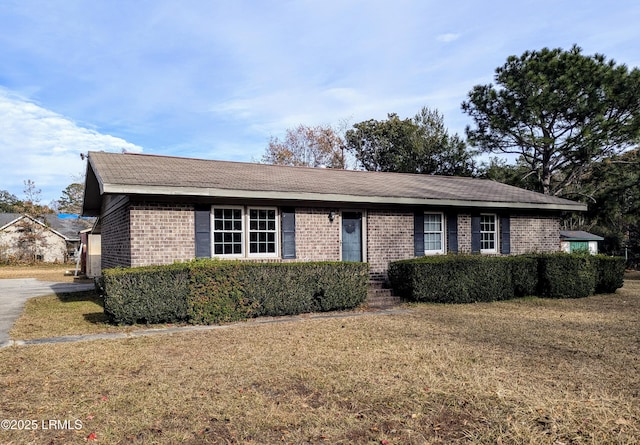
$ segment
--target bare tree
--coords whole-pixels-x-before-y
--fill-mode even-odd
[[[301,125],[293,129],[287,129],[284,141],[276,137],[271,139],[265,153],[262,158],[262,162],[270,164],[297,166],[340,168],[346,168],[344,152],[345,145],[344,140],[331,126],[312,126]]]

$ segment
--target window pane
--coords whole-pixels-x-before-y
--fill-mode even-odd
[[[213,249],[214,255],[228,255],[232,254],[236,255],[242,253],[242,210],[233,208],[225,209],[216,208],[213,212],[214,217],[213,228]]]
[[[442,229],[441,215],[437,214],[424,214],[424,226],[425,232],[440,232]]]
[[[425,251],[432,251],[437,250],[437,251],[441,250],[442,246],[441,239],[441,235],[436,233],[432,234],[425,234]]]
[[[276,226],[276,211],[268,209],[249,209],[250,220],[249,229],[249,252],[259,254],[276,253]]]
[[[481,215],[480,220],[480,244],[481,250],[494,251],[496,250],[496,219],[495,215]]]
[[[442,226],[442,215],[438,213],[424,213],[424,246],[425,252],[442,252],[443,235]]]

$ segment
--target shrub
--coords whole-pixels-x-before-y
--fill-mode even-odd
[[[199,260],[189,264],[189,274],[188,309],[189,321],[194,324],[206,324],[241,320],[253,316],[255,312],[255,302],[246,297],[243,287],[243,270],[240,262],[206,261]]]
[[[552,298],[576,298],[588,296],[594,293],[611,293],[623,285],[624,259],[584,254],[571,254],[558,253],[554,254],[526,255],[503,257],[487,257],[463,255],[452,255],[397,261],[390,264],[389,277],[392,286],[397,294],[408,300],[453,303],[462,303],[482,301],[489,301],[528,296],[538,296]]]
[[[120,324],[178,322],[186,320],[188,316],[187,309],[187,300],[189,289],[189,274],[187,268],[183,265],[174,265],[170,266],[144,267],[132,269],[117,268],[103,271],[104,301],[104,311],[115,322]]]
[[[538,261],[535,257],[524,255],[508,257],[511,267],[513,290],[514,298],[520,298],[528,296],[536,296],[537,294],[539,280]]]
[[[364,263],[319,262],[299,263],[261,263],[206,260],[197,262],[194,268],[200,278],[192,277],[192,285],[199,284],[191,290],[193,302],[198,302],[198,307],[206,306],[215,309],[199,315],[194,308],[193,323],[214,323],[258,316],[271,316],[290,315],[308,312],[338,310],[356,307],[364,301],[366,297],[368,279],[368,266]],[[203,286],[201,282],[203,275],[211,277]]]
[[[537,255],[539,265],[539,288],[538,295],[543,297],[552,298],[579,298],[591,295],[595,292],[596,286],[596,270],[593,262],[589,254],[577,254],[556,253],[552,254]]]
[[[464,255],[447,255],[404,260],[390,263],[389,278],[392,286],[397,293],[406,299],[417,301],[460,303],[501,300],[529,294],[536,284],[535,279],[531,279],[536,262],[530,259],[511,257],[487,257]]]
[[[207,324],[239,320],[264,315],[270,316],[300,314],[305,312],[338,310],[356,307],[365,300],[369,276],[367,263],[322,262],[306,263],[263,263],[211,260],[195,260],[185,264],[127,269],[112,269],[104,272],[105,292],[105,312],[117,323],[128,323],[145,322],[149,323],[187,321],[196,324]]]
[[[614,293],[619,288],[623,286],[625,267],[625,259],[622,257],[610,257],[603,255],[597,255],[592,257],[592,261],[596,263],[597,276],[595,293]]]

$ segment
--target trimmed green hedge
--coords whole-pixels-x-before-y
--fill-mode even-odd
[[[187,321],[194,324],[208,324],[239,320],[260,316],[292,315],[306,312],[340,310],[358,307],[366,298],[369,277],[367,263],[323,262],[293,263],[260,263],[236,261],[196,260],[192,262],[166,266],[105,270],[105,312],[117,323],[145,322],[150,323]]]
[[[572,255],[560,253],[497,257],[486,257],[474,255],[452,255],[428,257],[397,261],[390,264],[389,277],[392,286],[397,294],[408,300],[450,303],[463,303],[501,300],[529,296],[540,296],[550,298],[577,298],[599,293],[611,293],[623,285],[624,259],[580,254]]]
[[[596,268],[598,273],[595,292],[599,294],[602,293],[614,293],[619,288],[623,286],[624,275],[626,264],[624,257],[610,257],[603,255],[597,255],[592,257],[598,264]]]
[[[155,266],[125,269],[121,268],[103,270],[104,302],[104,311],[114,321],[122,324],[176,322],[186,321],[188,317],[189,274],[186,266],[181,264],[167,266]]]
[[[459,255],[449,255],[445,256],[423,257],[415,259],[398,261],[390,264],[389,277],[391,284],[397,294],[408,300],[453,303],[463,303],[501,300],[533,294],[537,286],[537,261],[529,257],[490,257]]]
[[[538,295],[547,298],[580,298],[589,296],[594,294],[596,287],[596,273],[595,262],[591,260],[589,253],[570,254],[562,253],[555,253],[557,254],[537,255],[539,267],[539,277],[540,283]]]

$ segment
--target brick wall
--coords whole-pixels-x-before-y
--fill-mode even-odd
[[[107,268],[119,266],[128,267],[155,264],[167,264],[182,260],[189,260],[195,257],[194,220],[194,207],[190,205],[173,205],[153,203],[129,203],[125,198],[105,211],[102,218],[102,267]],[[406,211],[369,210],[363,213],[366,217],[366,255],[373,278],[386,278],[386,271],[390,261],[414,257],[413,213]],[[339,211],[333,222],[329,221],[330,208],[296,208],[296,261],[337,261],[341,259],[341,217]],[[511,254],[519,254],[533,252],[551,252],[559,250],[560,216],[537,216],[514,214],[511,218]],[[458,247],[460,253],[471,253],[471,213],[459,213],[458,218]],[[279,261],[277,258],[266,261]]]
[[[511,240],[511,253],[514,254],[556,252],[560,250],[559,232],[560,230],[560,216],[541,216],[519,215],[512,215],[510,224]]]
[[[328,219],[329,212],[333,209],[325,208],[296,208],[296,232],[295,236],[296,244],[296,256],[298,260],[321,261],[339,261],[341,256],[340,234],[341,230],[341,220],[338,212],[333,222]]]
[[[194,207],[190,205],[142,203],[131,204],[130,211],[131,257],[131,266],[170,264],[176,261],[192,260],[195,256],[195,224]]]
[[[101,220],[101,265],[102,269],[117,267],[131,267],[131,261],[130,254],[131,250],[130,235],[129,212],[129,203],[125,198],[121,198],[118,203],[113,205],[109,209],[103,209]]]
[[[457,218],[458,222],[457,224],[458,246],[458,252],[462,254],[470,254],[472,250],[471,249],[471,214],[460,213]]]
[[[386,279],[386,273],[390,261],[414,258],[413,212],[383,211],[369,210],[367,214],[367,258],[370,265],[370,272],[373,279]]]

